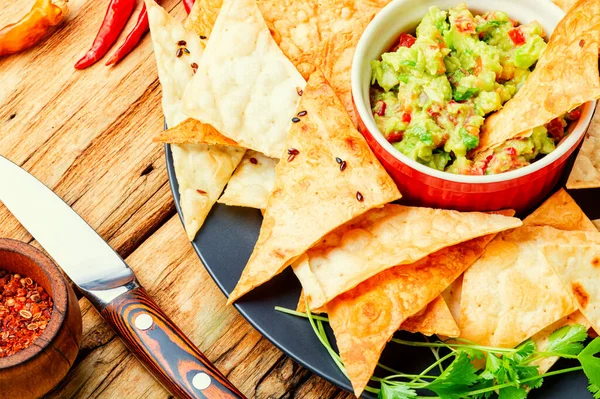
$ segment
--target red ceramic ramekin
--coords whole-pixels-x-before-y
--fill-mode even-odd
[[[361,37],[354,56],[352,70],[352,89],[354,105],[359,121],[359,128],[376,155],[396,182],[405,200],[414,205],[470,211],[487,211],[503,209],[513,209],[520,213],[530,209],[546,196],[557,183],[565,170],[569,158],[583,139],[594,113],[595,101],[583,105],[581,117],[566,138],[562,140],[555,151],[529,166],[497,175],[477,176],[457,175],[436,170],[423,165],[400,153],[389,143],[378,129],[372,116],[369,95],[371,76],[370,61],[376,59],[393,45],[401,32],[412,32],[431,6],[447,9],[456,5],[458,0],[395,0],[387,6],[374,18]],[[470,0],[467,5],[475,13],[497,10],[504,11],[523,24],[534,20],[540,21],[549,36],[565,14],[550,1],[528,2],[517,0]]]

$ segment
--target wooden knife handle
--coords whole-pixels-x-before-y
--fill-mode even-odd
[[[163,386],[175,396],[181,399],[195,398],[210,399],[221,399],[246,398],[220,372],[161,310],[157,304],[150,298],[143,288],[139,287],[120,295],[101,311],[102,316],[114,329],[132,352]]]

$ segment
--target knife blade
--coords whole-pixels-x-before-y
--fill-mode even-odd
[[[51,256],[62,269],[81,290],[144,366],[175,396],[184,399],[191,398],[214,399],[245,398],[162,311],[144,290],[127,264],[78,214],[50,189],[26,171],[0,155],[0,200]]]

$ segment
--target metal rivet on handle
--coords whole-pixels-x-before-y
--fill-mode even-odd
[[[203,372],[198,372],[193,378],[192,383],[195,388],[199,390],[203,390],[208,388],[211,384],[211,379],[209,375]]]
[[[152,318],[149,314],[145,313],[144,313],[137,315],[134,321],[135,327],[140,330],[146,330],[153,326],[153,320]]]

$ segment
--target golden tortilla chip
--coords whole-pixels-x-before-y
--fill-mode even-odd
[[[184,25],[187,31],[193,32],[198,36],[199,36],[204,46],[205,46],[207,39],[211,33],[224,0],[196,0]]]
[[[517,93],[501,110],[487,118],[481,132],[480,145],[475,152],[479,153],[501,144],[534,128],[545,124],[582,104],[600,97],[600,80],[598,72],[598,50],[600,43],[600,3],[596,0],[582,0],[572,7],[562,21],[557,25],[545,51],[540,58],[534,70]]]
[[[334,332],[341,357],[358,398],[372,375],[384,346],[407,319],[417,313],[433,300],[483,253],[486,244],[493,238],[494,233],[442,249],[415,263],[392,267],[372,277],[326,304],[326,309]],[[411,246],[405,244],[407,238],[387,236],[391,243],[398,247]],[[414,234],[422,238],[427,237],[417,227]],[[445,222],[438,217],[439,225],[446,226]],[[480,214],[491,217],[504,218],[504,216]],[[368,238],[363,244],[370,245]],[[356,246],[355,251],[363,249]],[[481,219],[481,225],[486,223]]]
[[[457,337],[461,334],[459,328],[451,313],[449,308],[442,296],[438,296],[431,302],[419,313],[410,317],[400,326],[400,330],[407,331],[413,333],[420,333],[427,336],[436,335],[441,335],[447,337]]]
[[[196,73],[183,98],[183,109],[186,114],[198,120],[211,125],[224,135],[234,140],[243,146],[263,153],[268,156],[276,158],[283,156],[287,131],[295,114],[299,98],[298,92],[307,84],[294,66],[285,56],[275,42],[254,0],[225,0],[205,49],[205,54],[200,62]]]
[[[565,288],[574,300],[582,314],[586,317],[596,332],[600,332],[600,232],[570,231],[557,230],[546,226],[543,231],[544,239],[541,245],[541,249],[553,270],[562,282]]]
[[[530,226],[550,226],[562,230],[580,230],[595,231],[594,225],[573,199],[562,187],[538,208],[523,220],[523,225]]]
[[[337,227],[375,207],[379,207],[401,197],[395,184],[370,149],[364,138],[353,125],[346,111],[321,73],[315,72],[310,78],[299,105],[298,111],[305,111],[299,122],[293,124],[288,134],[286,146],[290,155],[280,161],[276,168],[275,187],[269,199],[257,244],[235,289],[227,302],[231,303],[255,287],[269,280],[288,266],[324,236]],[[345,168],[336,162],[336,158],[343,160]]]
[[[579,310],[556,322],[545,328],[530,338],[536,343],[536,350],[541,352],[546,350],[549,338],[550,335],[555,331],[567,325],[581,324],[588,328],[590,327],[590,323]],[[544,357],[531,363],[534,366],[539,366],[538,370],[540,374],[546,373],[560,357]]]
[[[317,308],[379,273],[394,266],[413,263],[440,249],[481,236],[520,226],[521,220],[500,215],[473,212],[465,213],[447,210],[411,207],[389,204],[381,208],[374,209],[362,216],[336,229],[327,235],[293,264],[294,272],[301,282],[310,307]],[[443,288],[450,284],[458,276],[454,276]]]
[[[443,291],[442,296],[447,304],[452,315],[455,321],[459,324],[460,318],[460,311],[463,280],[463,276],[461,275],[450,285]]]
[[[574,189],[595,188],[600,187],[600,103],[596,108],[596,113],[587,131],[585,139],[579,152],[567,182],[567,188]]]
[[[563,11],[567,12],[578,0],[553,0],[553,3],[560,7]]]
[[[300,72],[307,79],[318,67],[331,85],[334,91],[339,98],[349,114],[354,124],[358,125],[357,119],[354,109],[351,90],[351,72],[352,62],[356,46],[363,32],[373,17],[372,15],[368,15],[355,21],[336,34],[323,41],[317,46],[308,50],[298,57],[292,60]]]
[[[238,146],[236,142],[224,136],[211,126],[191,118],[189,118],[178,125],[156,135],[153,139],[154,142],[177,144],[206,144],[215,145]]]
[[[190,240],[192,240],[219,196],[237,165],[241,160],[245,150],[234,146],[226,145],[191,144],[181,145],[173,144],[171,148],[175,171],[179,185],[180,200],[185,230]],[[169,126],[176,126],[188,118],[183,114],[181,101],[184,91],[194,76],[190,62],[200,62],[203,55],[203,48],[197,35],[188,31],[153,0],[146,0],[150,28],[159,77],[162,88],[162,98],[163,112]],[[177,57],[177,40],[186,40],[186,47],[191,52],[185,57]]]
[[[278,160],[266,156],[258,152],[252,150],[248,150],[229,181],[225,190],[218,202],[231,206],[239,206],[260,209],[266,209],[269,196],[273,189],[275,182],[275,170]]]
[[[600,231],[600,219],[596,220],[592,221],[592,222],[596,228]]]

